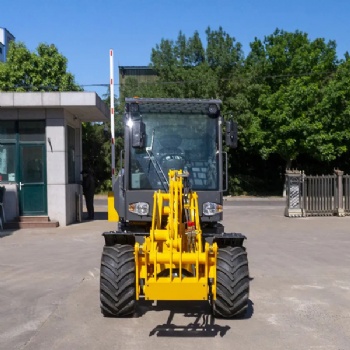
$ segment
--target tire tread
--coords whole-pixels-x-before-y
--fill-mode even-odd
[[[102,314],[107,317],[120,317],[129,316],[134,313],[135,305],[135,273],[134,250],[132,246],[117,244],[113,246],[105,246],[102,253],[101,262],[100,285],[100,305]]]
[[[215,317],[225,318],[242,317],[246,312],[248,308],[249,292],[249,272],[247,255],[243,247],[229,247],[219,248],[217,262],[217,281],[216,300],[213,301],[213,313]]]

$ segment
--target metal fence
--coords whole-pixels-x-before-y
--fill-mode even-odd
[[[335,170],[333,175],[311,176],[303,174],[305,172],[294,170],[296,171],[287,171],[286,176],[287,200],[285,215],[290,217],[313,216],[321,216],[334,215],[341,216],[350,215],[350,175],[345,175],[339,170]]]
[[[345,215],[350,215],[350,175],[343,175],[344,196],[344,209]]]

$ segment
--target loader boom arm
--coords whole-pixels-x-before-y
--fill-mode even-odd
[[[215,242],[211,247],[208,243],[203,244],[202,233],[200,226],[198,206],[198,197],[196,193],[189,190],[184,185],[188,174],[181,171],[169,170],[169,192],[165,193],[161,191],[155,192],[152,219],[152,227],[149,235],[141,246],[136,242],[135,249],[136,279],[136,288],[137,300],[142,292],[147,300],[207,300],[211,298],[215,299],[217,246]],[[142,289],[138,282],[141,278],[144,282]]]

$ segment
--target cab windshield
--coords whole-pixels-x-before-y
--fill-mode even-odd
[[[180,170],[180,169],[189,171],[189,182],[192,189],[197,190],[218,190],[217,142],[217,118],[212,118],[206,115],[200,114],[193,114],[171,113],[166,114],[148,113],[142,114],[142,120],[146,128],[146,148],[131,148],[130,160],[131,164],[130,181],[130,189],[164,189],[163,181],[164,177],[168,178],[168,173],[170,169]]]

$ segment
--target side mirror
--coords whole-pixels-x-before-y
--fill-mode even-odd
[[[226,145],[229,146],[231,148],[237,148],[238,139],[237,124],[236,122],[232,121],[227,121],[226,124],[226,139],[225,137]]]
[[[133,121],[132,130],[132,147],[135,148],[144,148],[145,146],[145,141],[146,137],[145,130],[145,124],[141,121]]]

